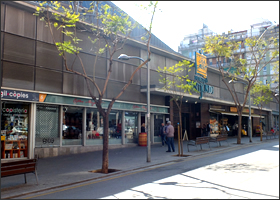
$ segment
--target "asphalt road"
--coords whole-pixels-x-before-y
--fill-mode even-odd
[[[140,199],[163,198],[174,199],[190,199],[194,198],[211,199],[244,199],[248,198],[259,199],[279,199],[279,140],[272,143],[265,143],[237,150],[225,152],[209,154],[202,156],[186,158],[179,162],[174,162],[117,176],[93,181],[81,184],[35,194],[19,197],[21,199],[27,198],[42,199],[97,199],[101,198],[106,199],[131,199],[135,198]]]

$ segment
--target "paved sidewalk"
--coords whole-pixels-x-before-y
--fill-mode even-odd
[[[84,181],[91,179],[105,178],[106,177],[128,172],[169,162],[179,160],[210,153],[224,151],[225,149],[244,148],[253,145],[261,144],[260,137],[253,137],[253,141],[251,144],[248,137],[242,137],[241,141],[241,145],[236,145],[237,141],[236,137],[228,137],[228,143],[224,141],[221,142],[221,147],[214,143],[210,142],[211,150],[207,144],[202,146],[203,150],[200,150],[200,147],[190,146],[190,152],[187,151],[186,141],[184,144],[184,155],[190,155],[187,157],[182,157],[174,156],[178,153],[177,144],[175,141],[175,152],[167,153],[167,146],[161,148],[161,143],[153,144],[151,147],[151,162],[147,162],[147,147],[138,146],[123,148],[109,150],[109,169],[121,170],[116,172],[107,174],[88,172],[94,170],[101,169],[102,165],[102,151],[89,152],[85,153],[47,158],[39,159],[37,168],[39,183],[37,186],[35,176],[34,174],[27,174],[27,184],[24,183],[24,175],[19,175],[1,178],[1,198],[8,198],[19,195],[31,193],[36,191],[45,190],[52,188]],[[273,139],[267,140],[264,138],[262,142],[276,141],[280,139]]]

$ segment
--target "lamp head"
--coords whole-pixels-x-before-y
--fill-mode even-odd
[[[123,60],[129,60],[130,59],[129,56],[128,56],[125,54],[121,54],[118,58],[118,59]]]

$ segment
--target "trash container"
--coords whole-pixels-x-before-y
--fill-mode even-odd
[[[138,142],[140,147],[141,146],[147,146],[147,133],[143,132],[144,133],[139,133]]]

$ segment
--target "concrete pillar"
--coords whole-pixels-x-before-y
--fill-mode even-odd
[[[151,132],[151,136],[150,134],[151,138],[150,137],[151,144],[154,144],[154,114],[151,114],[150,120],[151,122],[150,121],[151,129],[150,127]]]
[[[30,107],[29,122],[29,129],[30,127],[28,142],[28,158],[31,159],[35,157],[34,153],[35,151],[35,141],[36,125],[36,105],[35,103],[31,103]]]
[[[59,108],[59,137],[60,141],[59,146],[62,147],[63,133],[63,126],[64,122],[63,124],[64,119],[63,119],[65,116],[63,112],[65,111],[63,111],[63,107],[62,104]]]
[[[141,131],[141,112],[139,112],[138,115],[138,130],[137,128],[138,135]]]
[[[86,146],[86,116],[87,108],[84,108],[83,111],[82,126],[82,145],[85,146]]]
[[[268,132],[271,128],[272,126],[273,128],[273,120],[272,115],[272,111],[269,111],[268,117],[268,121],[269,127],[267,127]]]
[[[121,133],[122,137],[121,136],[122,139],[122,145],[126,144],[125,143],[125,111],[122,111],[121,115],[121,119],[122,125],[121,123],[122,129]]]

